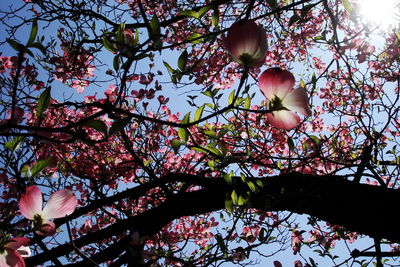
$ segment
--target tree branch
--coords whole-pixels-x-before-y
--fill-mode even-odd
[[[272,177],[260,178],[263,182],[263,187],[256,192],[252,194],[248,207],[269,211],[289,211],[301,214],[306,214],[317,217],[332,224],[344,226],[348,230],[368,235],[374,238],[385,239],[395,242],[400,242],[400,232],[393,231],[397,226],[391,204],[400,202],[400,191],[371,185],[353,183],[340,176],[331,175],[319,176],[308,175],[299,173],[289,173]],[[151,236],[157,233],[170,222],[183,216],[191,216],[219,210],[224,208],[225,196],[234,189],[238,191],[246,190],[247,186],[240,178],[236,177],[231,185],[227,184],[223,178],[203,178],[179,173],[181,174],[171,174],[162,178],[158,182],[172,181],[175,175],[177,181],[185,180],[193,182],[203,180],[203,189],[192,192],[185,192],[174,195],[160,205],[140,214],[120,221],[108,227],[93,233],[88,234],[74,241],[76,247],[81,247],[111,237],[121,235],[128,235],[128,231],[138,231],[141,236]],[[59,257],[67,254],[74,249],[67,243],[40,254],[31,257],[26,260],[27,264],[32,265],[43,263],[55,256]],[[99,252],[95,259],[102,259],[106,257]]]

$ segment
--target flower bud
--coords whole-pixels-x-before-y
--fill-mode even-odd
[[[245,21],[240,21],[233,24],[228,31],[226,36],[223,36],[223,42],[225,47],[235,61],[241,64],[246,67],[260,67],[265,61],[265,57],[267,50],[268,46],[267,42],[266,33],[264,29],[251,20]]]

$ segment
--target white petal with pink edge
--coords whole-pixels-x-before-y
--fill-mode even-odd
[[[309,103],[307,93],[305,89],[304,88],[301,88],[294,90],[290,93],[283,99],[282,104],[284,107],[289,109],[300,113],[306,116],[310,116],[312,113],[309,107]]]
[[[71,190],[65,189],[54,192],[52,195],[51,195],[47,203],[42,212],[42,217],[46,220],[54,218],[59,218],[64,217],[73,213],[77,205],[77,199],[74,195]]]
[[[299,116],[293,112],[291,111],[285,110],[281,110],[279,111],[275,111],[271,114],[267,114],[267,121],[273,126],[280,129],[285,130],[291,130],[297,127],[301,121]]]
[[[262,73],[259,79],[259,87],[262,92],[267,99],[272,100],[275,96],[283,100],[293,89],[295,82],[294,76],[288,71],[277,68],[270,68]]]
[[[33,220],[34,215],[37,214],[41,214],[42,210],[42,194],[40,190],[37,186],[29,186],[26,190],[21,196],[20,200],[19,201],[19,205],[21,214],[28,219]]]

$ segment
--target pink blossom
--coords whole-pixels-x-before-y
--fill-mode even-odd
[[[253,227],[247,226],[243,228],[243,234],[245,235],[246,239],[249,243],[254,243],[259,235],[261,229],[257,226],[251,226]]]
[[[23,119],[24,114],[24,110],[22,108],[18,107],[17,106],[14,110],[14,116],[12,121],[14,124],[18,124],[22,122],[24,118]],[[11,113],[11,111],[8,112]]]
[[[54,192],[50,197],[44,208],[42,210],[42,194],[40,190],[37,186],[29,186],[21,196],[19,201],[20,211],[27,219],[32,220],[37,234],[49,236],[54,234],[56,230],[55,224],[48,219],[59,218],[72,214],[77,206],[77,199],[74,195],[71,190],[65,189]]]
[[[130,29],[124,29],[122,33],[123,35],[123,43],[121,47],[119,45],[118,47],[120,51],[121,55],[126,56],[124,57],[129,57],[134,55],[132,51],[132,48],[135,46],[136,42],[134,34]]]
[[[302,265],[301,261],[297,260],[294,262],[294,267],[303,267],[303,263]]]
[[[4,242],[0,241],[0,266],[3,267],[9,266],[18,267],[24,267],[25,263],[22,257],[29,257],[31,254],[29,247],[25,245],[31,240],[24,237],[15,237]]]
[[[256,24],[253,20],[249,20],[245,21],[240,21],[233,24],[228,31],[227,35],[222,37],[224,45],[227,50],[235,61],[247,67],[259,67],[265,62],[265,58],[268,46],[265,30],[260,26]]]
[[[295,78],[289,71],[278,68],[270,68],[262,73],[259,79],[259,86],[261,91],[268,100],[268,108],[274,112],[267,114],[268,122],[275,127],[284,130],[290,130],[298,126],[300,122],[300,118],[294,111],[298,112],[306,116],[311,116],[311,111],[308,104],[308,97],[305,89],[301,88],[294,90],[293,87],[295,83]]]
[[[76,89],[77,93],[81,94],[82,93],[84,92],[85,88],[89,86],[89,81],[85,80],[73,80],[72,83],[72,88]]]
[[[298,231],[293,231],[292,234],[292,241],[291,243],[294,255],[295,254],[297,254],[298,250],[299,252],[303,240],[302,233]]]

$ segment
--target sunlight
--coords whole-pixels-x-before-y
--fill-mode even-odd
[[[399,24],[399,15],[398,17],[399,12],[400,0],[382,0],[378,1],[374,0],[359,0],[358,4],[359,8],[359,12],[362,17],[367,21],[365,22],[371,23],[377,26],[382,30],[386,30],[398,24]]]

